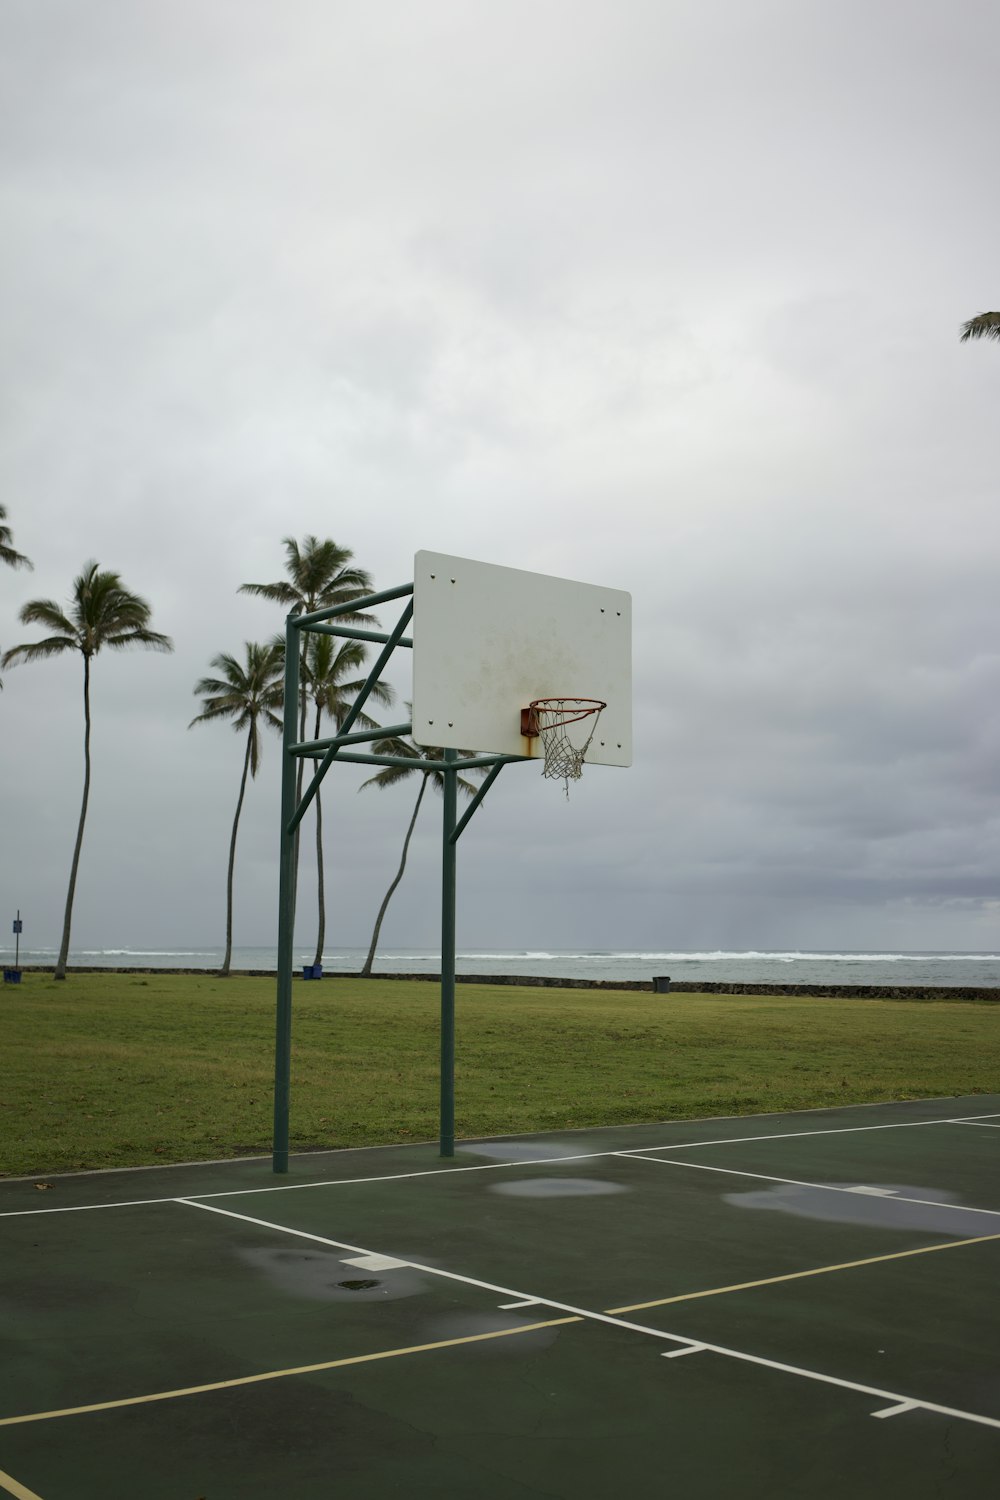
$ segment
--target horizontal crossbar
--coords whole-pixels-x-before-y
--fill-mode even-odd
[[[468,770],[484,768],[532,759],[531,757],[486,755],[453,761],[436,760],[412,757],[366,754],[356,752],[338,751],[337,761],[358,764],[370,764],[386,766],[403,766],[422,771]],[[305,758],[320,758],[325,753],[318,749],[314,751],[302,751]]]
[[[377,604],[412,595],[414,586],[411,582],[392,589],[361,597],[344,604],[333,606],[298,616],[292,615],[288,617],[288,622],[296,628],[308,628],[315,624],[341,615],[357,613]]]
[[[301,756],[309,756],[314,752],[323,751],[335,746],[348,746],[352,744],[405,735],[411,732],[412,724],[408,722],[398,725],[378,726],[370,730],[355,731],[335,737],[293,744],[289,749],[290,754]]]
[[[352,627],[323,624],[313,624],[304,628],[310,633],[325,634],[330,636],[379,643],[386,643],[391,638],[387,632],[369,631]],[[408,637],[400,637],[394,644],[404,647],[412,648],[414,642]]]

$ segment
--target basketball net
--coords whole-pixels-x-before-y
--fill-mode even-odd
[[[532,701],[528,711],[529,732],[541,737],[544,752],[543,777],[550,779],[563,779],[568,800],[569,794],[569,781],[580,779],[587,751],[594,735],[601,712],[606,704],[599,700],[583,698],[549,698]],[[574,725],[582,725],[570,737],[569,728]]]

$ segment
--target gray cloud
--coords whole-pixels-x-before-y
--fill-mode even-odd
[[[421,546],[632,589],[636,606],[636,767],[587,773],[568,806],[529,766],[506,770],[462,845],[462,940],[530,946],[996,946],[1000,649],[993,435],[1000,369],[993,346],[957,344],[960,320],[997,302],[993,65],[1000,23],[982,4],[645,3],[359,5],[148,4],[11,1],[0,19],[6,127],[0,139],[3,205],[0,485],[16,541],[37,572],[0,576],[0,643],[25,639],[15,615],[25,597],[63,596],[86,557],[119,569],[178,643],[175,657],[101,658],[95,676],[95,783],[74,931],[80,945],[217,942],[226,841],[240,762],[235,735],[186,727],[210,656],[277,629],[281,614],[235,593],[241,581],[278,576],[282,535],[335,535],[385,587],[408,578]],[[1,902],[29,910],[36,940],[57,936],[81,775],[77,664],[49,663],[4,674]],[[395,859],[411,792],[355,794],[363,772],[328,780],[333,942],[362,942]],[[268,942],[274,931],[277,743],[269,743],[241,836],[236,940]],[[389,944],[436,941],[436,827],[429,807],[385,935]]]

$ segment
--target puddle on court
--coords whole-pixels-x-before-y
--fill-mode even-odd
[[[835,1185],[837,1189],[782,1184],[766,1189],[725,1194],[723,1201],[738,1208],[774,1211],[822,1221],[911,1231],[922,1230],[970,1237],[990,1232],[991,1217],[954,1203],[954,1195],[944,1190],[901,1184],[846,1183]],[[904,1199],[923,1199],[915,1204]],[[926,1202],[931,1197],[938,1199],[936,1203]]]
[[[407,1266],[394,1267],[384,1272],[378,1279],[353,1275],[357,1268],[345,1263],[343,1254],[316,1250],[269,1249],[242,1249],[236,1253],[244,1263],[265,1276],[274,1289],[288,1296],[321,1302],[347,1302],[395,1300],[420,1294],[427,1289],[427,1277]]]
[[[496,1194],[507,1196],[542,1198],[561,1198],[609,1195],[631,1191],[628,1187],[614,1182],[591,1178],[551,1178],[521,1179],[488,1184],[488,1190]]]

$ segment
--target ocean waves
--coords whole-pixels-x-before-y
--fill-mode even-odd
[[[630,949],[626,950],[548,949],[503,949],[486,945],[466,948],[456,955],[459,975],[538,977],[542,979],[589,979],[607,982],[646,981],[666,975],[676,980],[730,983],[877,986],[909,986],[991,988],[1000,987],[1000,955],[994,952],[829,951],[789,949]],[[141,949],[123,945],[73,950],[70,966],[86,968],[214,970],[221,966],[224,950],[209,946]],[[374,972],[433,976],[440,971],[440,959],[437,950],[404,947],[379,950]],[[233,970],[273,971],[277,966],[274,947],[236,947],[231,960]],[[328,975],[359,973],[367,950],[344,947],[324,951],[323,968]],[[26,968],[52,966],[56,950],[46,945],[28,949],[22,944],[19,957]],[[296,969],[313,962],[314,950],[297,943],[294,959]],[[15,950],[6,946],[0,950],[6,959]]]

